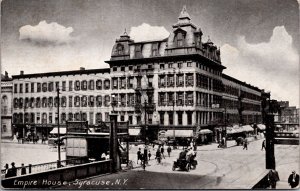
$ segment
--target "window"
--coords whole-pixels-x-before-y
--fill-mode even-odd
[[[72,91],[73,89],[73,81],[69,81],[69,91]]]
[[[53,120],[52,122],[53,116],[52,118],[52,113],[49,113],[49,123],[52,124]]]
[[[23,93],[23,84],[20,84],[19,89],[20,87],[19,92],[19,93]]]
[[[183,45],[183,40],[184,36],[180,31],[178,34],[177,32],[176,39],[177,47],[182,47]]]
[[[81,105],[82,107],[86,107],[87,105],[87,96],[82,96],[81,99]]]
[[[128,99],[127,106],[130,106],[128,107],[133,106],[134,106],[134,94],[128,94]]]
[[[80,105],[80,97],[79,96],[75,96],[74,101],[74,105],[75,107],[79,107]]]
[[[80,89],[80,81],[76,80],[75,83],[75,88],[74,86],[75,91],[79,91]]]
[[[53,82],[49,82],[48,85],[48,91],[51,92],[53,91]]]
[[[182,63],[180,61],[178,64],[178,68],[181,69],[182,67]]]
[[[126,89],[126,78],[120,78],[120,89]]]
[[[129,66],[129,71],[132,71],[133,70],[133,66]]]
[[[18,84],[14,84],[14,93],[17,93],[18,92],[17,87],[18,89]]]
[[[73,115],[74,114],[70,113],[68,115],[68,121],[73,121]]]
[[[96,124],[100,124],[98,123],[102,122],[102,113],[96,113]]]
[[[168,75],[167,80],[167,86],[170,87],[174,87],[174,75]]]
[[[165,65],[164,64],[160,64],[160,69],[165,69]]]
[[[61,121],[62,123],[66,123],[66,113],[62,113],[61,116]]]
[[[173,68],[173,63],[168,63],[168,68]]]
[[[73,103],[73,101],[72,96],[69,96],[69,107],[72,107]]]
[[[118,89],[118,78],[112,78],[113,84],[112,90],[113,89]]]
[[[42,99],[42,106],[43,108],[47,107],[47,99],[48,98],[44,97]]]
[[[62,81],[62,91],[66,91],[66,81]]]
[[[105,104],[104,102],[105,107],[109,107],[110,100],[110,96],[109,95],[105,95]]]
[[[161,106],[165,106],[166,105],[165,94],[166,93],[160,92],[159,95],[159,105]]]
[[[120,118],[121,121],[123,122],[125,119],[124,115],[121,115]]]
[[[187,112],[187,121],[188,125],[192,125],[192,114],[194,113],[190,112]]]
[[[47,83],[43,83],[42,86],[42,91],[45,92],[47,91]]]
[[[31,83],[31,93],[34,93],[34,83]]]
[[[94,86],[95,86],[94,80],[90,80],[89,83],[89,90],[94,90]]]
[[[137,79],[137,88],[141,88],[141,79],[143,78],[140,77],[135,78]]]
[[[165,76],[159,76],[159,87],[165,87]]]
[[[37,83],[37,92],[41,92],[41,83]]]
[[[183,106],[184,104],[184,93],[182,92],[178,92],[177,95],[177,106]]]
[[[81,117],[80,113],[75,113],[74,116],[75,121],[80,121],[81,119]]]
[[[29,91],[29,84],[27,82],[25,85],[25,93],[28,93]]]
[[[181,75],[177,75],[177,84],[176,82],[177,87],[183,87],[184,85],[184,77],[181,73]]]
[[[81,115],[82,119],[81,117],[81,121],[87,121],[87,113],[86,112],[82,112]]]
[[[35,98],[30,98],[30,104],[29,104],[31,108],[34,108],[35,102]]]
[[[109,116],[109,112],[105,112],[105,121],[110,121]]]
[[[151,88],[153,87],[153,76],[149,77],[151,76],[148,76],[148,87]]]
[[[48,114],[44,113],[42,115],[42,124],[46,124],[47,122],[47,115]]]
[[[110,89],[110,81],[111,80],[107,79],[106,78],[104,86],[106,90]]]
[[[81,83],[81,89],[83,90],[87,90],[87,81],[85,80],[84,79]]]
[[[28,108],[29,106],[29,98],[26,97],[25,100],[25,108]]]
[[[122,44],[118,44],[116,48],[116,52],[119,56],[120,55],[124,54],[124,46]]]
[[[99,94],[96,98],[96,105],[97,107],[101,107],[102,105],[102,96],[100,95]]]
[[[187,62],[187,67],[192,67],[192,62]]]
[[[23,106],[23,98],[19,98],[19,108],[22,108]]]
[[[128,80],[128,89],[133,88],[133,82],[134,78],[133,77],[129,77]]]
[[[55,82],[55,90],[60,89],[60,84],[57,80],[57,82]]]
[[[117,71],[117,67],[113,67],[113,71]]]
[[[183,112],[177,112],[178,120],[178,125],[182,125],[183,123],[182,122],[182,118]]]
[[[193,86],[194,84],[194,75],[192,74],[186,74],[186,86]]]
[[[89,107],[94,107],[95,103],[94,98],[94,96],[89,96],[89,98],[88,103]]]
[[[167,92],[168,100],[168,104],[169,106],[173,106],[175,102],[174,97],[174,93],[173,92],[169,92],[168,94]]]
[[[5,94],[2,98],[1,102],[2,110],[2,114],[6,115],[8,112],[8,99],[6,95]]]
[[[67,100],[66,96],[62,96],[61,99],[61,105],[62,107],[66,107]]]
[[[160,112],[160,124],[163,125],[164,125],[164,112]]]
[[[121,103],[121,107],[125,107],[126,105],[126,94],[120,94]]]
[[[102,80],[97,80],[96,83],[96,89],[98,90],[102,90]]]
[[[19,103],[18,98],[14,98],[14,108],[18,108],[19,107]]]
[[[169,118],[169,125],[173,125],[173,112],[168,112]]]
[[[193,92],[187,92],[186,95],[186,105],[193,105]]]
[[[121,71],[125,71],[125,67],[123,65],[121,68]]]
[[[128,117],[129,124],[133,124],[133,117],[134,116],[130,115]]]
[[[148,64],[148,69],[153,69],[153,65],[152,64]]]

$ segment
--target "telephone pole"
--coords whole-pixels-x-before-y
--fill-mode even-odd
[[[59,115],[59,110],[60,104],[59,93],[60,95],[59,91],[60,91],[58,87],[57,89],[57,120],[58,136],[58,156],[57,167],[60,168],[61,166],[61,159],[60,144],[61,144],[60,141],[61,143],[60,138],[60,130]]]

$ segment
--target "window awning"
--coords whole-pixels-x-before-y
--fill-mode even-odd
[[[199,134],[212,134],[213,132],[211,130],[207,129],[201,129],[199,132]]]
[[[245,132],[254,131],[254,129],[249,125],[244,125],[243,127],[242,125],[242,130]]]
[[[257,125],[258,129],[263,130],[267,129],[266,128],[264,124],[259,124]]]
[[[52,131],[51,130],[50,134],[58,134],[58,128],[56,127],[54,127]],[[60,127],[60,134],[66,134],[66,128],[64,127]]]
[[[226,133],[229,134],[239,133],[240,132],[236,130],[232,127],[227,127],[226,129]]]
[[[175,137],[193,137],[193,130],[175,130]],[[174,130],[167,130],[166,134],[165,132],[165,137],[173,137],[174,135]]]
[[[128,132],[130,136],[138,136],[140,133],[141,129],[128,129]]]

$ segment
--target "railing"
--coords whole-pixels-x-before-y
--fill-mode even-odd
[[[58,163],[56,162],[51,162],[47,163],[43,163],[34,165],[28,165],[23,167],[26,169],[26,174],[36,173],[40,172],[44,172],[50,170],[57,169],[58,165]],[[63,160],[60,162],[61,166],[61,167],[72,166],[79,164],[83,164],[88,163],[90,162],[86,159],[88,158],[76,158],[78,159],[73,159]],[[21,174],[22,167],[18,167],[16,168],[17,172],[17,176],[20,176]],[[2,168],[1,172],[1,176],[4,175],[6,170]]]

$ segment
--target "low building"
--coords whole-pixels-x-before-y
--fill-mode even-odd
[[[12,99],[13,93],[12,95],[13,87],[13,83],[12,78],[9,77],[7,72],[5,72],[5,75],[1,75],[1,138],[12,138],[14,130],[12,127]]]

